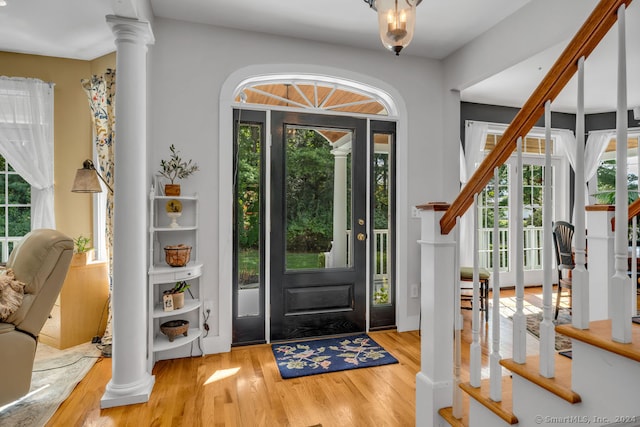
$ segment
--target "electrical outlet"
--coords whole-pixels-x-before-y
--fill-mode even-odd
[[[414,284],[410,285],[410,297],[413,298],[418,298],[419,296],[419,285],[417,284]]]
[[[209,315],[213,314],[214,310],[214,304],[213,300],[205,300],[204,303],[204,311],[206,316],[207,310],[209,310]]]

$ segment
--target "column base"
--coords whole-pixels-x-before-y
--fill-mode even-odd
[[[144,403],[148,401],[150,397],[155,381],[155,377],[146,373],[145,376],[139,381],[133,384],[121,385],[113,384],[113,379],[107,384],[105,392],[101,399],[100,406],[102,409],[133,404]]]
[[[416,418],[415,425],[429,427],[443,427],[449,424],[438,414],[438,410],[444,407],[452,406],[452,388],[453,384],[449,381],[436,383],[421,372],[416,375]]]

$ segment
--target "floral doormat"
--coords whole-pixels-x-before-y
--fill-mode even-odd
[[[397,360],[366,334],[351,336],[271,345],[280,372],[283,379],[293,378],[317,374],[398,363]]]

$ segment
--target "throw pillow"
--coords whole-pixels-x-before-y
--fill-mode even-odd
[[[24,291],[25,284],[15,279],[13,271],[14,270],[8,269],[1,271],[0,278],[0,321],[4,321],[20,307],[23,301]]]

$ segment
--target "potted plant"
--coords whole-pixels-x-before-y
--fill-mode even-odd
[[[171,154],[168,160],[161,160],[159,174],[170,181],[170,184],[165,184],[165,195],[172,196],[180,196],[180,184],[174,183],[178,179],[183,179],[189,176],[199,170],[198,165],[191,160],[186,161],[181,158],[179,152],[172,143],[169,147]]]
[[[73,239],[74,245],[74,254],[72,260],[71,265],[76,266],[86,265],[93,260],[94,256],[94,249],[90,246],[91,238],[81,235],[77,236],[79,237]]]
[[[164,292],[166,294],[171,294],[173,301],[173,309],[179,309],[184,307],[184,292],[190,288],[190,285],[185,281],[177,281],[173,288]]]

